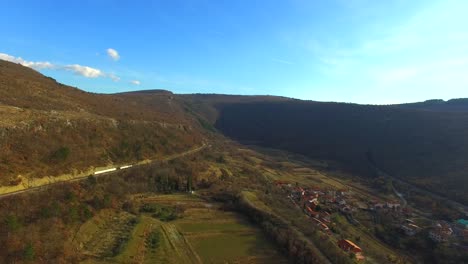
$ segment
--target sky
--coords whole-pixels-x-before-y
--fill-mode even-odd
[[[307,100],[348,102],[371,104],[385,104],[468,97],[468,0],[388,0],[384,1],[366,0],[232,0],[88,1],[43,1],[0,0],[0,59],[13,61],[35,69],[64,83],[90,92],[107,93],[151,89],[165,89],[177,93],[211,93],[257,95],[263,94],[284,96]]]

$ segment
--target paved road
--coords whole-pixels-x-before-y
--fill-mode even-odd
[[[179,158],[198,152],[206,148],[211,146],[204,144],[202,146],[180,153],[172,155],[168,157],[162,159],[158,159],[152,160],[144,163],[140,162],[140,163],[125,165],[128,166],[125,169],[148,165],[156,162],[167,161],[173,160]],[[22,193],[34,191],[46,187],[60,183],[80,181],[88,178],[90,175],[85,175],[83,176],[75,177],[75,178],[67,180],[44,184],[45,185],[36,186],[17,191],[6,193],[0,195],[0,199],[20,194]],[[98,174],[94,174],[94,177],[98,177],[115,173],[120,171],[120,169],[115,170],[103,173]],[[114,167],[117,169],[119,167]]]

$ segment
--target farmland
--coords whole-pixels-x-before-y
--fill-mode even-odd
[[[137,195],[132,197],[135,206],[145,210],[138,210],[137,214],[104,210],[82,225],[72,243],[79,249],[84,257],[83,263],[269,263],[273,261],[287,263],[286,259],[275,250],[274,246],[263,233],[242,216],[234,212],[223,210],[220,204],[205,201],[194,195],[177,194],[173,195]],[[171,207],[176,215],[176,219],[167,219],[163,213],[156,214],[151,212],[151,208],[160,212],[167,212]]]

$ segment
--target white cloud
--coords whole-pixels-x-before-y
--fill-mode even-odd
[[[120,77],[119,77],[116,75],[112,73],[108,74],[107,76],[115,82],[116,82],[120,81]]]
[[[4,53],[0,53],[0,59],[16,63],[18,63],[24,66],[32,68],[37,70],[44,69],[52,69],[57,67],[49,62],[37,62],[27,61],[23,59],[20,57],[15,57]]]
[[[110,48],[106,50],[107,54],[112,60],[117,61],[120,59],[120,55],[119,54],[115,49]]]
[[[3,60],[9,61],[14,63],[18,63],[24,66],[38,70],[47,69],[60,70],[64,70],[69,71],[81,76],[88,78],[92,78],[105,77],[109,78],[115,82],[121,81],[119,77],[113,73],[106,73],[99,69],[94,68],[77,64],[63,65],[59,65],[48,62],[44,62],[38,61],[39,62],[29,61],[25,60],[20,57],[15,57],[4,53],[0,53],[0,59]]]
[[[73,72],[76,74],[83,76],[87,78],[93,78],[102,77],[106,75],[100,70],[86,66],[78,65],[79,64],[74,64],[72,65],[67,65],[63,67],[65,70]]]
[[[133,80],[132,79],[131,84],[136,85],[140,85],[141,83],[141,82],[137,80]]]

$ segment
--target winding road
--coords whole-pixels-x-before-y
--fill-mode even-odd
[[[91,174],[95,177],[99,177],[115,173],[125,169],[134,168],[139,166],[143,166],[162,161],[164,162],[176,159],[192,154],[196,153],[206,148],[212,146],[210,145],[204,144],[196,148],[195,148],[160,159],[150,160],[143,161],[132,164],[125,165],[109,168],[103,171],[95,171]],[[61,183],[70,182],[80,181],[88,178],[91,175],[81,175],[70,179],[53,182],[46,183],[41,185],[27,188],[20,190],[0,194],[0,199],[16,195],[23,193],[34,191],[57,184]]]

